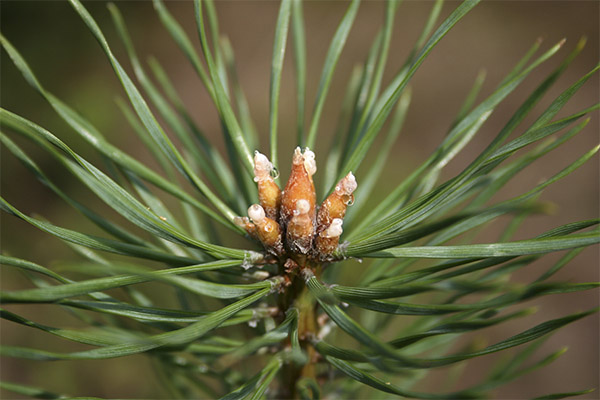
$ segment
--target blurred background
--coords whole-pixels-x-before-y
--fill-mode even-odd
[[[428,156],[441,141],[480,70],[488,74],[479,99],[485,99],[538,38],[543,38],[542,51],[564,38],[568,39],[562,50],[528,77],[499,107],[464,151],[445,169],[443,180],[456,175],[490,142],[530,92],[559,64],[583,35],[587,37],[587,47],[524,122],[521,130],[534,120],[558,94],[598,64],[600,1],[565,1],[484,1],[454,27],[425,61],[411,81],[413,95],[407,119],[383,175],[367,201],[383,197]],[[79,17],[65,1],[1,1],[1,32],[22,54],[44,86],[91,121],[110,142],[149,165],[154,165],[114,102],[116,97],[127,98],[103,53]],[[153,398],[167,396],[160,388],[145,357],[137,356],[114,360],[41,363],[2,358],[0,370],[1,380],[25,383],[80,396]],[[269,77],[274,28],[280,3],[273,1],[216,1],[221,33],[229,38],[235,53],[238,74],[257,128],[262,136],[261,151],[268,152]],[[225,147],[215,109],[195,73],[156,16],[150,1],[117,1],[142,61],[153,55],[164,66],[198,125],[221,150]],[[549,338],[540,354],[567,344],[570,350],[555,363],[496,391],[497,399],[520,399],[548,393],[599,387],[599,322],[597,314],[568,326]],[[383,19],[384,1],[364,1],[340,59],[321,120],[316,148],[317,162],[322,168],[335,128],[344,92],[354,65],[363,63]],[[518,233],[516,239],[528,238],[565,223],[599,216],[599,160],[597,154],[589,163],[542,193],[541,200],[555,204],[553,215],[533,217]],[[59,225],[97,235],[99,231],[46,189],[3,147],[1,161],[1,195],[25,213],[41,216]],[[1,56],[0,105],[47,128],[85,158],[97,165],[103,164],[93,149],[60,120],[48,104],[27,84],[3,50]],[[332,36],[349,3],[342,1],[307,1],[304,6],[307,41],[307,122],[310,117],[324,58]],[[67,246],[17,219],[1,213],[1,251],[52,268],[61,260],[75,260],[79,257]],[[497,202],[524,192],[543,179],[552,176],[599,142],[599,112],[594,112],[587,128],[564,146],[527,168],[496,197]],[[489,345],[540,322],[599,305],[598,291],[544,297],[535,301],[540,310],[533,317],[481,332]],[[428,1],[404,1],[398,10],[384,83],[388,83],[407,55],[420,32],[433,3]],[[291,46],[286,54],[280,100],[280,170],[285,178],[295,141],[296,107]],[[36,146],[11,135],[66,192],[119,221],[117,216],[61,170],[55,161]],[[82,348],[9,322],[0,321],[1,343],[70,352]],[[553,279],[574,282],[599,281],[598,245],[584,251]],[[101,27],[117,57],[130,73],[131,69],[104,2],[97,1],[84,3]],[[582,110],[600,100],[599,81],[596,73],[556,118]],[[51,326],[72,326],[73,317],[53,314],[51,306],[9,308],[13,311]],[[199,49],[191,1],[170,1],[166,4]],[[2,267],[2,290],[22,289],[31,285],[11,268]],[[470,362],[463,383],[475,382],[496,358],[490,356]],[[526,282],[560,257],[558,253],[514,275],[513,280]],[[477,242],[494,241],[503,225],[501,220],[478,235]],[[447,371],[441,368],[417,389],[433,391]],[[444,7],[440,21],[460,3],[449,0]],[[362,166],[377,157],[376,146]],[[599,398],[597,390],[581,398]],[[11,398],[15,395],[0,391],[0,398]],[[360,185],[361,170],[356,173]]]

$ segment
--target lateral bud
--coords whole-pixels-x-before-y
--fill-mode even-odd
[[[340,237],[343,232],[342,225],[344,221],[340,218],[334,218],[328,227],[320,232],[317,236],[315,246],[319,254],[320,258],[324,259],[325,258],[333,253],[337,249],[339,242]]]
[[[296,205],[299,200],[304,200],[308,202],[308,219],[314,220],[315,212],[316,195],[312,177],[316,171],[316,166],[315,155],[310,149],[306,148],[302,154],[300,147],[297,147],[294,152],[290,177],[282,194],[281,201],[280,217],[283,224],[288,224],[297,209]]]
[[[266,248],[273,251],[277,254],[282,254],[283,250],[283,246],[281,238],[281,230],[279,224],[274,220],[266,216],[263,207],[258,204],[254,204],[248,208],[248,215],[256,227],[256,235]]]
[[[250,221],[251,220],[247,217],[242,217],[236,216],[233,220],[234,224],[238,226],[243,228],[252,238],[257,239],[258,239],[257,233],[256,230],[256,225]]]
[[[286,237],[287,243],[291,250],[303,254],[307,254],[311,249],[314,231],[313,218],[309,216],[311,206],[308,200],[304,199],[298,199],[295,205],[295,209],[292,217],[289,221],[287,227],[287,235]]]
[[[274,220],[277,220],[279,216],[279,209],[281,202],[281,191],[271,174],[274,169],[273,165],[266,156],[258,151],[255,151],[254,162],[254,181],[257,182],[258,190],[259,202],[265,211],[266,216]]]
[[[321,206],[318,213],[317,220],[318,226],[324,229],[330,225],[334,219],[343,219],[348,205],[351,205],[354,201],[354,197],[353,193],[357,187],[357,182],[351,171],[346,176],[339,181],[334,190],[324,201]]]

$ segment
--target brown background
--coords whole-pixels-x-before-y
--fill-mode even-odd
[[[597,64],[599,57],[599,1],[484,1],[450,32],[427,59],[411,81],[413,99],[404,129],[383,175],[370,200],[380,198],[429,155],[442,138],[479,70],[485,69],[488,75],[480,99],[488,95],[538,37],[543,38],[542,51],[565,37],[568,41],[562,51],[533,74],[499,106],[475,139],[445,171],[445,179],[459,172],[495,135],[528,94],[573,47],[582,34],[588,37],[588,46],[515,134],[519,134],[559,93]],[[1,1],[2,32],[24,56],[45,87],[90,119],[112,142],[145,162],[150,162],[113,102],[115,95],[125,97],[105,57],[91,35],[67,3]],[[37,363],[3,359],[0,372],[2,380],[23,382],[73,394],[106,397],[164,397],[143,355],[114,360],[47,363]],[[270,1],[221,1],[217,3],[221,31],[230,38],[237,58],[238,71],[266,152],[268,148],[268,98],[270,59],[278,3]],[[566,327],[551,337],[539,355],[568,344],[570,350],[551,366],[520,379],[496,392],[497,398],[520,399],[557,391],[569,391],[599,386],[598,315]],[[156,17],[150,2],[118,2],[142,60],[153,54],[163,63],[200,126],[222,147],[220,129],[215,110],[190,65],[175,46]],[[519,231],[517,238],[528,238],[561,224],[598,216],[598,155],[579,170],[545,191],[540,199],[557,204],[556,215],[535,217]],[[347,80],[354,65],[363,61],[382,20],[384,2],[366,1],[362,5],[337,68],[322,119],[316,151],[318,161],[323,165]],[[2,195],[24,212],[41,215],[60,225],[93,233],[97,232],[35,180],[13,157],[2,149]],[[1,106],[45,126],[87,159],[100,163],[93,150],[59,120],[48,105],[25,83],[3,51],[1,62]],[[311,110],[329,41],[348,3],[339,1],[305,3],[308,61],[307,112]],[[2,214],[2,251],[52,267],[57,259],[76,259],[71,250],[24,223]],[[495,198],[501,200],[523,192],[543,179],[551,176],[598,143],[598,111],[586,129],[566,145],[525,170]],[[530,303],[539,305],[539,312],[527,320],[481,332],[491,344],[541,321],[599,305],[598,291],[543,298]],[[406,1],[399,7],[384,83],[388,82],[411,48],[433,3],[425,1]],[[286,177],[288,156],[294,144],[295,110],[293,70],[290,50],[285,61],[280,106],[280,154],[282,175]],[[0,326],[2,343],[71,352],[75,348],[51,337],[3,321]],[[553,279],[577,282],[599,281],[598,246],[586,250]],[[119,59],[130,69],[103,2],[89,2],[85,4],[99,23]],[[596,74],[565,107],[559,118],[598,102],[600,85]],[[54,315],[52,307],[14,307],[10,308],[39,322],[61,327],[73,322],[67,315]],[[169,8],[196,42],[192,2],[167,2]],[[19,140],[49,174],[60,182],[63,174],[43,152]],[[472,362],[466,371],[464,384],[475,381],[497,357],[489,356]],[[554,255],[518,273],[512,280],[526,282],[559,257]],[[26,281],[10,269],[2,268],[2,290],[27,287]],[[62,187],[69,193],[85,200],[90,195],[73,180],[66,180]],[[448,370],[442,369],[417,389],[435,391]],[[495,239],[503,221],[485,230],[476,240],[483,243]],[[442,18],[460,3],[448,1],[442,13]],[[100,200],[88,199],[90,204],[101,209]],[[597,391],[582,397],[598,398]],[[2,399],[13,396],[1,391]]]

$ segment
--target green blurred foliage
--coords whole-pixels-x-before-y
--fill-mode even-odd
[[[379,198],[439,143],[480,69],[488,71],[482,95],[488,94],[537,37],[542,37],[546,46],[568,37],[565,54],[583,34],[589,39],[585,50],[536,109],[542,111],[556,94],[592,68],[600,58],[599,1],[555,1],[483,2],[445,38],[412,80],[413,100],[403,132],[380,184],[376,185],[371,197]],[[1,30],[31,65],[43,85],[88,118],[113,143],[144,161],[150,160],[114,103],[115,96],[125,96],[104,55],[77,15],[66,2],[44,1],[1,1]],[[70,381],[72,394],[107,397],[166,398],[145,357],[137,356],[123,359],[79,362],[39,363],[2,359],[1,379],[19,381],[59,390],[61,382]],[[262,150],[267,151],[269,67],[278,3],[273,1],[217,1],[221,32],[228,34],[235,52],[240,78],[264,144]],[[155,55],[167,69],[200,126],[223,149],[219,124],[213,105],[187,62],[165,32],[149,2],[117,1],[142,60]],[[598,315],[554,335],[549,344],[574,343],[568,355],[546,370],[532,374],[499,392],[499,398],[514,398],[537,393],[542,386],[553,392],[552,373],[575,388],[600,386],[598,364]],[[37,182],[9,153],[1,150],[1,193],[25,212],[40,215],[60,225],[94,233],[99,232]],[[96,153],[64,124],[43,99],[28,86],[3,51],[1,55],[0,106],[40,123],[97,166],[103,163]],[[519,238],[530,237],[555,225],[598,215],[599,164],[597,155],[593,162],[543,194],[543,199],[558,204],[558,216],[536,220],[519,233]],[[382,21],[383,2],[364,1],[339,63],[320,127],[320,133],[333,132],[345,86],[354,64],[363,60]],[[343,1],[307,2],[305,8],[308,56],[307,112],[311,112],[323,60],[332,34],[347,5]],[[76,259],[77,255],[54,239],[11,217],[1,214],[2,251],[52,267],[57,259]],[[564,160],[557,154],[534,165],[500,195],[507,197],[551,175],[598,142],[600,113],[596,112],[586,130],[563,149]],[[400,6],[384,83],[393,75],[416,38],[431,4],[427,2],[407,1]],[[448,176],[457,172],[490,141],[529,91],[559,62],[557,58],[525,83],[494,113],[485,130],[445,172]],[[291,55],[285,59],[280,108],[280,171],[287,177],[289,156],[294,142],[295,106]],[[70,194],[112,217],[116,215],[34,146],[19,140],[43,169]],[[543,299],[542,311],[545,319],[597,305],[597,293],[585,292]],[[14,344],[65,350],[64,342],[35,331],[14,330],[9,322],[0,323],[1,338]],[[598,248],[586,250],[560,278],[577,281],[598,281]],[[103,2],[84,3],[103,29],[118,58],[130,69]],[[564,109],[562,115],[587,107],[600,98],[597,74]],[[167,2],[167,6],[197,43],[191,2]],[[56,326],[68,326],[76,321],[66,313],[48,315],[43,307],[26,317]],[[2,269],[2,290],[16,289],[26,283],[13,271]],[[519,329],[514,323],[487,333],[491,342]],[[487,358],[470,364],[470,380],[476,381]],[[327,139],[317,143],[316,158],[328,148]],[[433,382],[440,382],[448,371],[444,369],[433,373]],[[483,232],[481,240],[494,240],[496,229]],[[442,13],[446,16],[455,3],[449,2]],[[538,273],[532,270],[523,273],[522,278]],[[581,397],[597,398],[596,392]]]

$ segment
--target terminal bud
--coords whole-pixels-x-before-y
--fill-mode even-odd
[[[280,218],[283,224],[286,225],[294,215],[296,208],[296,203],[302,199],[308,202],[308,218],[313,219],[315,215],[315,211],[316,195],[312,176],[316,171],[315,154],[306,147],[303,155],[299,146],[294,151],[292,163],[292,168],[290,176],[282,195],[281,201]]]

